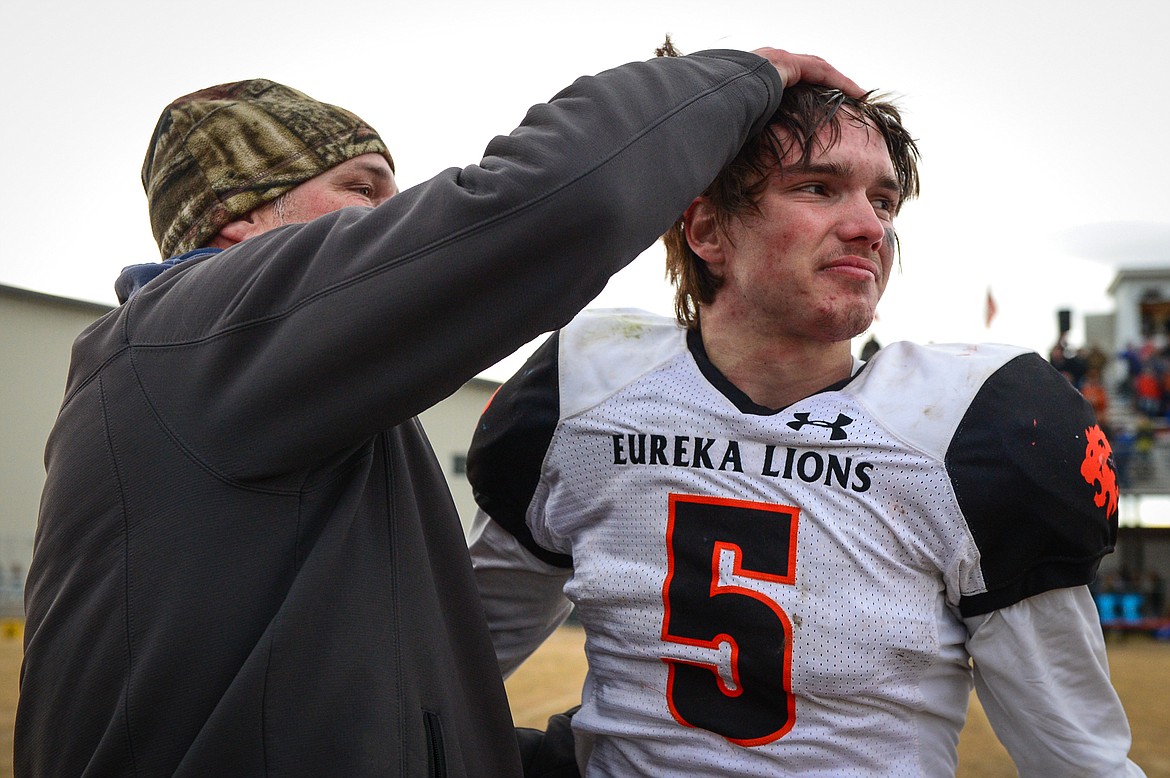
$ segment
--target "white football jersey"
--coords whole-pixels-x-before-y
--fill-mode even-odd
[[[590,776],[673,775],[924,775],[952,773],[971,683],[965,618],[988,613],[1050,590],[1087,584],[1115,539],[1117,494],[1105,442],[1086,402],[1038,355],[1007,346],[886,346],[849,380],[778,411],[757,406],[709,364],[698,337],[657,316],[623,311],[584,313],[552,339],[499,391],[482,418],[470,455],[470,477],[483,510],[542,563],[572,570],[564,589],[587,633],[588,679],[573,727]]]

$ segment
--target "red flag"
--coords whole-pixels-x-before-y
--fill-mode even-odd
[[[988,286],[987,291],[985,305],[985,327],[989,328],[997,312],[997,307],[990,288]]]

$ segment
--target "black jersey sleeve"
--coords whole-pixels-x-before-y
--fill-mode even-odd
[[[559,335],[555,332],[537,349],[520,370],[497,391],[482,415],[473,436],[468,455],[467,472],[477,504],[493,520],[503,527],[539,559],[556,566],[572,568],[571,557],[542,547],[533,538],[526,522],[526,515],[539,483],[544,460],[559,420],[560,415],[558,360]]]
[[[1010,360],[984,383],[959,424],[945,458],[958,502],[979,550],[986,592],[961,597],[960,609],[964,617],[986,613],[1052,589],[1089,584],[1102,557],[1113,550],[1117,531],[1117,489],[1108,445],[1087,402],[1069,382],[1034,352]]]

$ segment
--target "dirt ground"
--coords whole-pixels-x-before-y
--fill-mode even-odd
[[[1144,768],[1149,778],[1170,778],[1170,643],[1158,642],[1140,636],[1110,637],[1109,654],[1113,681],[1127,709],[1133,732],[1132,758]],[[535,655],[508,680],[507,687],[517,725],[542,727],[548,716],[576,705],[585,669],[582,631],[566,626],[555,633]],[[1013,778],[1017,771],[996,739],[976,699],[972,698],[970,717],[959,742],[960,761],[957,778]],[[12,776],[12,734],[18,691],[19,670],[22,653],[20,636],[13,629],[0,631],[0,778]]]

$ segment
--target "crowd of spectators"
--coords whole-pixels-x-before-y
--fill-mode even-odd
[[[1094,344],[1083,350],[1070,346],[1063,334],[1051,351],[1048,359],[1085,397],[1093,407],[1099,422],[1112,446],[1119,484],[1123,489],[1151,476],[1151,454],[1159,431],[1170,429],[1170,340],[1164,335],[1145,337],[1140,345],[1129,345],[1117,355],[1121,369],[1111,378],[1109,354]],[[1125,405],[1125,412],[1114,412],[1110,407],[1111,395]],[[1116,380],[1114,394],[1108,390],[1107,382]]]
[[[1051,351],[1049,360],[1090,402],[1112,446],[1118,483],[1123,490],[1158,478],[1151,456],[1159,433],[1170,434],[1170,339],[1164,335],[1144,338],[1140,345],[1130,344],[1113,359],[1096,344],[1084,349],[1070,347],[1063,334]],[[1160,637],[1164,631],[1170,638],[1165,581],[1155,570],[1147,570],[1135,576],[1124,569],[1102,574],[1091,587],[1105,630],[1133,628],[1155,623]],[[1111,397],[1118,407],[1110,408]]]
[[[1086,349],[1076,349],[1067,343],[1066,335],[1062,334],[1050,352],[1049,361],[1059,371],[1076,387],[1080,390],[1093,407],[1103,428],[1108,428],[1109,394],[1105,386],[1105,377],[1109,359],[1108,354],[1095,343]]]
[[[1140,346],[1128,345],[1119,355],[1126,369],[1125,377],[1119,390],[1122,395],[1132,400],[1135,410],[1152,419],[1167,419],[1170,415],[1170,339],[1163,333],[1159,337],[1146,337]]]

